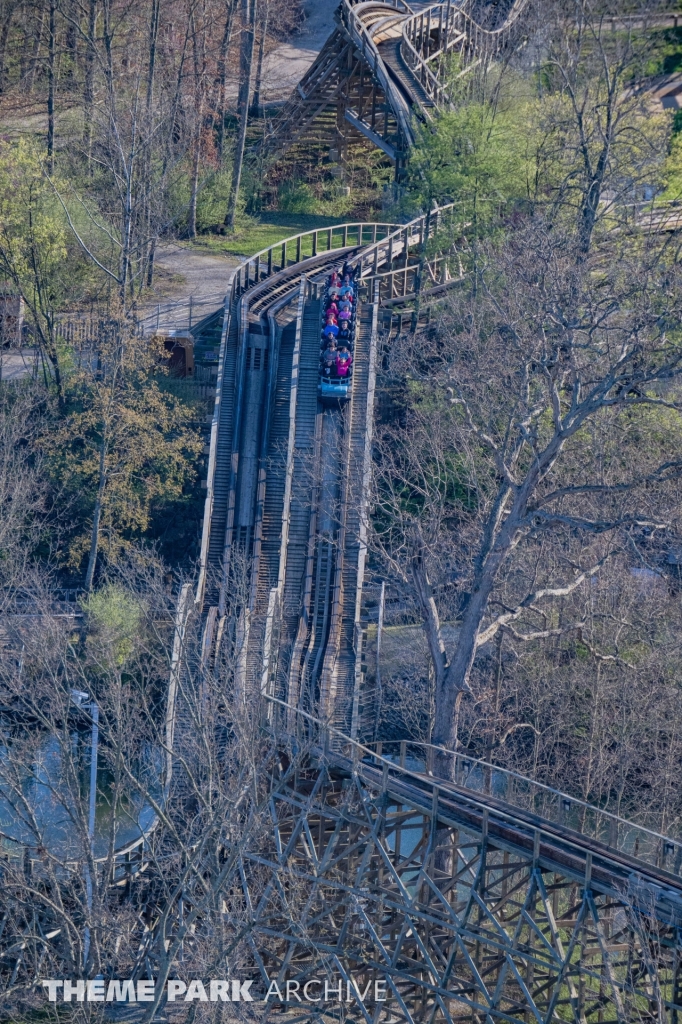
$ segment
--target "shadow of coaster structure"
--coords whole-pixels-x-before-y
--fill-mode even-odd
[[[315,61],[279,112],[266,126],[265,138],[250,156],[263,170],[286,156],[315,150],[343,168],[351,146],[368,143],[384,152],[394,166],[396,179],[401,180],[409,150],[414,141],[413,119],[430,120],[435,109],[450,107],[452,85],[510,53],[522,42],[523,14],[528,0],[516,0],[499,27],[483,28],[471,14],[469,2],[457,3],[450,0],[435,4],[397,0],[390,2],[343,0],[335,14],[337,25]]]

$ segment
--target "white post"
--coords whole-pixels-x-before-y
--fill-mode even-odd
[[[97,776],[98,748],[98,731],[99,709],[97,704],[93,699],[89,706],[92,718],[90,781],[88,829],[89,851],[94,866],[94,846]],[[92,884],[92,879],[88,862],[86,862],[85,878],[88,922],[91,918],[93,893]],[[90,949],[90,929],[89,924],[84,929],[83,965],[86,970]]]
[[[166,710],[165,727],[166,766],[164,780],[164,802],[168,797],[172,778],[173,764],[173,749],[176,718],[176,703],[181,671],[181,663],[187,619],[190,608],[192,593],[191,584],[184,584],[181,589],[176,610],[175,629],[170,671],[170,676]]]
[[[375,672],[376,688],[376,701],[375,740],[379,724],[381,705],[381,666],[380,662],[385,609],[385,581],[382,581],[381,588],[378,615],[376,650],[376,668]]]

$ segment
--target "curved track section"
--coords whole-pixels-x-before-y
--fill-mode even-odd
[[[191,848],[191,867],[179,885],[161,886],[158,865],[147,864],[143,846],[119,852],[112,881],[137,910],[129,942],[137,950],[131,978],[163,977],[170,948],[202,949],[230,921],[231,961],[247,966],[264,994],[274,978],[287,993],[282,1009],[298,1021],[324,1017],[366,1024],[460,1024],[676,1022],[682,1009],[682,844],[507,771],[452,752],[452,781],[434,779],[429,770],[434,747],[409,743],[359,744],[363,712],[361,607],[375,371],[379,344],[401,327],[405,300],[426,299],[457,283],[444,256],[425,257],[426,245],[457,211],[446,207],[405,225],[353,224],[298,236],[255,256],[238,270],[226,301],[211,448],[197,603],[204,614],[204,653],[209,664],[230,627],[237,642],[236,698],[264,694],[259,776],[246,791],[240,818],[257,821],[257,841],[219,849]],[[317,397],[320,309],[326,275],[349,258],[358,266],[360,278],[352,393],[344,406],[322,406]],[[50,908],[20,938],[0,945],[0,976],[16,979],[26,942],[60,940]],[[286,988],[287,977],[314,988],[322,977],[346,984],[338,1004],[303,1006]],[[171,698],[179,682],[174,658],[166,722],[169,757],[191,725]],[[230,915],[217,926],[217,892],[228,894]],[[188,589],[178,608],[176,639],[179,648]],[[378,1002],[360,997],[378,981],[383,991]],[[150,1019],[149,1011],[130,1007],[129,1020]],[[215,877],[217,858],[219,891],[205,881]],[[407,314],[419,328],[418,309]]]
[[[469,11],[469,4],[446,1],[430,5],[418,1],[343,0],[335,15],[337,27],[283,108],[268,126],[267,136],[254,153],[264,167],[270,165],[302,142],[328,151],[331,161],[343,165],[349,144],[368,142],[382,150],[394,164],[399,178],[409,150],[414,141],[413,118],[429,119],[434,109],[451,106],[451,82],[510,53],[521,38],[522,14],[529,0],[516,0],[502,25],[493,29],[480,26]]]
[[[446,257],[424,258],[425,242],[438,232],[455,207],[448,207],[405,225],[351,224],[300,235],[255,256],[238,271],[226,302],[211,441],[197,603],[206,612],[204,650],[209,661],[219,652],[227,627],[237,646],[236,690],[245,699],[259,691],[320,715],[342,730],[357,735],[363,714],[361,601],[366,551],[366,509],[370,478],[375,375],[379,335],[397,321],[393,305],[403,306],[421,285],[422,296],[451,284]],[[331,406],[318,399],[321,303],[327,276],[349,260],[358,266],[359,281],[353,373],[349,401]]]
[[[388,984],[386,1005],[369,1016],[360,1003],[343,1011],[357,1022],[381,1019],[414,1024],[525,1020],[590,1022],[640,1020],[676,1020],[682,1009],[682,844],[507,771],[453,753],[453,781],[435,780],[429,770],[434,748],[407,743],[360,745],[364,706],[361,607],[376,361],[382,343],[401,327],[406,302],[413,327],[429,297],[458,284],[447,255],[426,258],[427,242],[455,235],[456,209],[449,206],[404,225],[347,225],[297,237],[255,257],[240,269],[226,303],[220,377],[214,418],[199,600],[206,617],[205,649],[215,652],[230,620],[238,640],[237,696],[265,695],[267,741],[276,744],[280,774],[268,779],[272,834],[258,855],[245,852],[233,885],[244,897],[264,987],[291,962],[302,985],[327,971],[362,980],[362,987],[380,975]],[[327,274],[348,259],[358,266],[360,283],[352,395],[343,406],[322,406],[317,393],[321,299]],[[140,963],[168,940],[158,928],[144,937]],[[181,907],[166,906],[164,922],[177,922],[195,897],[186,893]],[[294,896],[301,898],[302,918],[291,921]],[[261,898],[263,871],[269,872],[268,899]]]

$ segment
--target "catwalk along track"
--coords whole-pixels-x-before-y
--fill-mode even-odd
[[[197,601],[203,615],[206,661],[216,656],[229,621],[235,624],[237,696],[262,695],[267,712],[264,729],[282,753],[269,783],[270,838],[253,858],[247,852],[233,870],[250,928],[248,943],[265,985],[286,975],[304,983],[325,974],[368,983],[387,978],[387,1002],[369,1009],[359,999],[327,1012],[360,1020],[404,1022],[558,1021],[591,1022],[642,1020],[678,1022],[682,1004],[682,845],[510,772],[454,754],[455,782],[439,782],[428,772],[433,749],[408,743],[361,746],[357,740],[371,720],[371,696],[363,688],[361,614],[375,379],[382,344],[407,323],[419,330],[429,299],[458,284],[456,256],[430,255],[456,219],[452,206],[405,224],[350,224],[297,236],[252,258],[237,272],[225,304]],[[358,267],[354,366],[348,401],[330,405],[318,394],[321,302],[331,271],[347,262]],[[145,956],[167,939],[152,929],[145,940]],[[192,893],[182,893],[182,907],[193,905]],[[317,1011],[290,1004],[306,1018]],[[172,907],[163,920],[177,920]]]
[[[237,693],[262,692],[319,714],[354,735],[363,711],[361,673],[362,628],[360,615],[366,546],[366,509],[370,470],[374,393],[380,325],[399,325],[401,305],[413,296],[420,277],[425,295],[452,283],[445,257],[424,258],[425,242],[444,226],[453,208],[449,207],[407,224],[349,224],[299,235],[253,257],[237,271],[225,307],[210,452],[197,601],[205,614],[204,650],[209,660],[220,650],[227,622],[237,622]],[[345,401],[330,401],[319,394],[321,319],[329,274],[348,263],[357,269],[353,367]]]

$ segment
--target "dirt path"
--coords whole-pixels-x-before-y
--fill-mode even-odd
[[[155,285],[155,298],[159,301],[168,301],[174,297],[179,297],[179,292],[187,296],[192,295],[199,300],[218,298],[222,300],[226,294],[233,270],[240,262],[239,258],[217,253],[203,253],[180,243],[172,241],[159,245],[156,258],[157,279]]]
[[[145,297],[140,311],[148,326],[175,329],[189,326],[190,320],[193,324],[222,305],[235,267],[240,263],[239,258],[210,253],[203,253],[176,242],[167,242],[159,246],[156,257],[156,271],[154,287]]]
[[[277,45],[264,57],[263,68],[262,98],[265,103],[283,103],[311,65],[334,28],[333,14],[338,5],[338,0],[307,0],[304,4],[305,16],[303,31],[284,43]],[[239,84],[236,74],[227,85],[227,94],[232,103],[236,102]]]
[[[334,28],[333,15],[339,0],[307,0],[304,5],[306,18],[303,31],[288,42],[281,44],[263,59],[263,89],[265,102],[284,101],[313,62]]]

